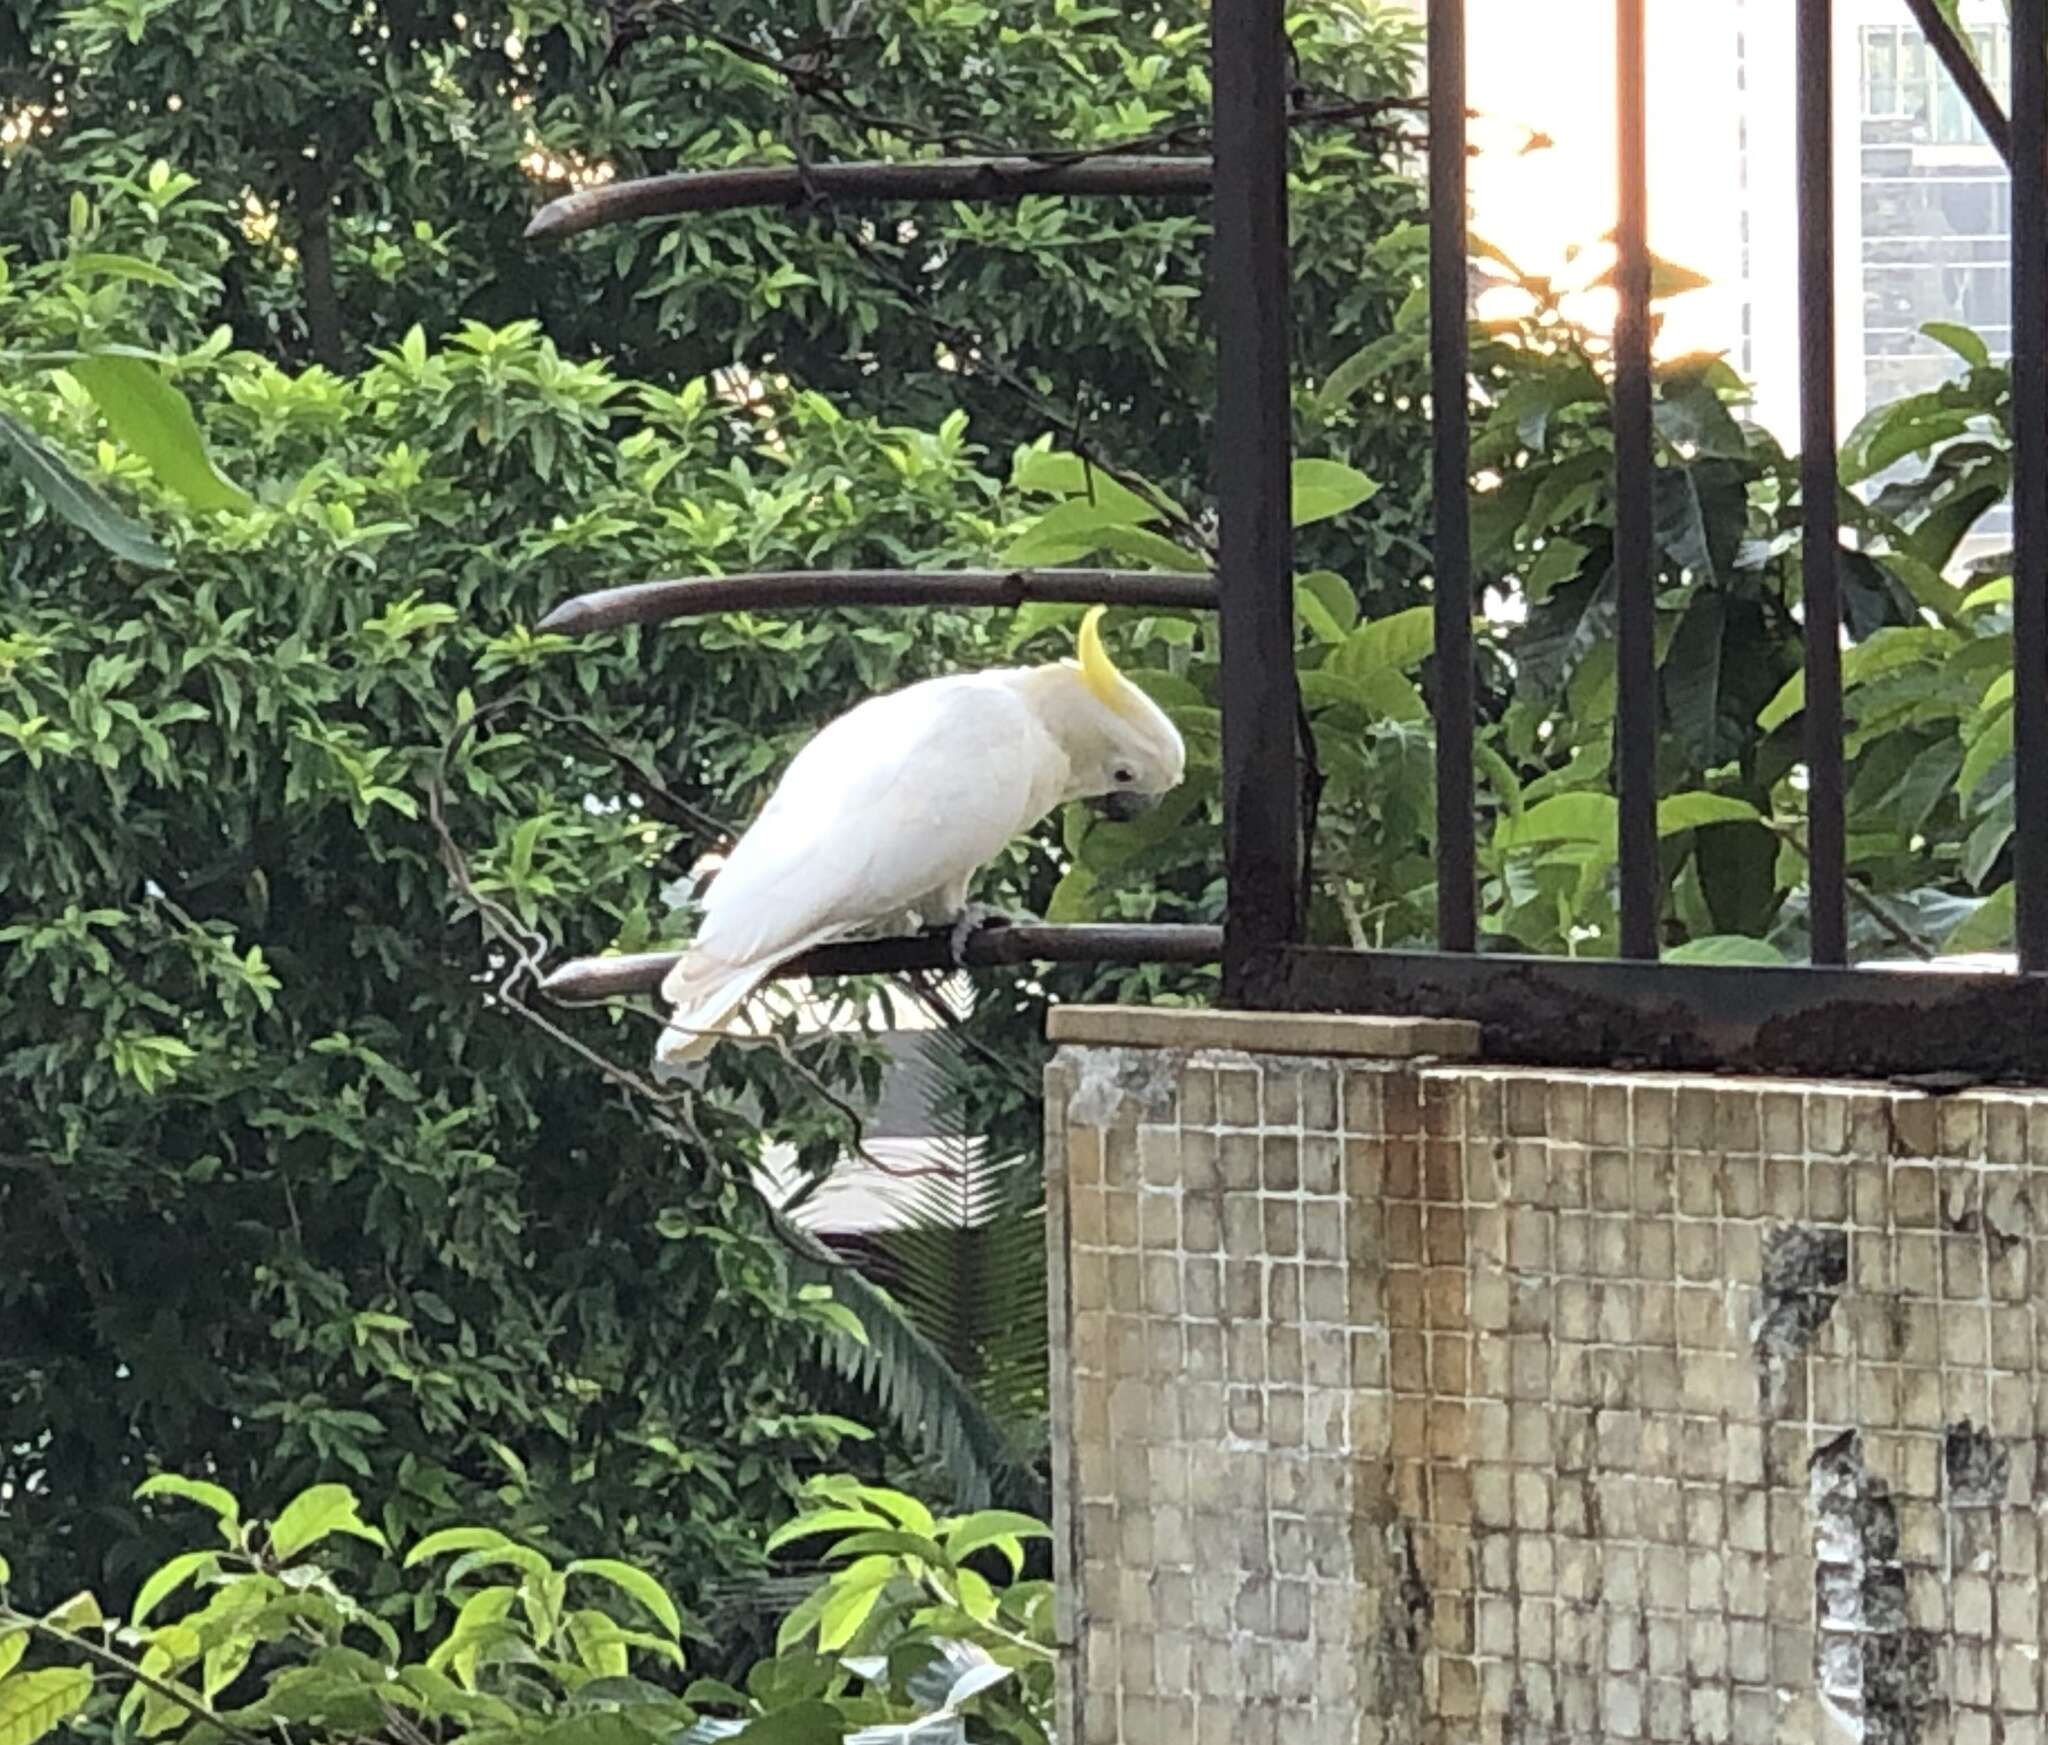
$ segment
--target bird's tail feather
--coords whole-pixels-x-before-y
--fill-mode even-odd
[[[664,1064],[679,1065],[704,1057],[714,1047],[724,1029],[759,984],[769,966],[756,963],[737,964],[691,951],[676,964],[663,983],[661,993],[674,1010],[656,1046],[656,1060]]]

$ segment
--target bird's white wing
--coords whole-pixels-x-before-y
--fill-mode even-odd
[[[968,876],[1036,820],[1036,796],[1046,791],[1037,766],[1051,746],[1034,715],[1011,690],[973,677],[931,681],[864,703],[828,725],[797,755],[759,818],[741,839],[711,887],[695,949],[730,964],[765,961],[897,913],[936,888]]]

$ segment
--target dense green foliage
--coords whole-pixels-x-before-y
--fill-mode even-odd
[[[793,1459],[834,1446],[839,1431],[807,1415],[800,1375],[816,1317],[732,1176],[759,1142],[737,1091],[816,1159],[835,1153],[838,1118],[774,1060],[744,1062],[695,1116],[705,1143],[680,1150],[551,1040],[496,1007],[475,919],[461,919],[421,807],[447,735],[481,692],[514,700],[457,757],[448,818],[486,898],[571,945],[646,938],[693,845],[620,794],[606,740],[723,807],[779,757],[777,734],[958,645],[945,631],[732,622],[689,636],[574,650],[523,628],[601,560],[657,569],[743,563],[766,544],[851,557],[891,533],[928,551],[975,539],[989,497],[958,437],[887,431],[794,396],[779,413],[793,441],[775,462],[701,383],[675,395],[627,386],[520,329],[467,329],[445,349],[413,338],[348,380],[200,346],[178,375],[208,412],[216,462],[260,499],[250,512],[184,512],[144,484],[174,578],[114,565],[16,488],[6,500],[6,627],[0,643],[0,773],[10,827],[0,838],[0,1055],[14,1118],[4,1146],[0,1464],[12,1481],[16,1560],[38,1592],[84,1581],[137,1523],[109,1496],[173,1451],[254,1489],[354,1469],[417,1523],[508,1483],[534,1518],[586,1546],[595,1533],[729,1564],[748,1517],[775,1513]],[[18,270],[0,303],[0,343],[64,343],[66,267]],[[93,405],[54,373],[5,397],[8,409],[80,453],[93,450]],[[90,221],[93,245],[129,244],[134,213],[112,201]]]
[[[1873,489],[1843,502],[1852,547],[1843,556],[1850,720],[1853,941],[1864,956],[2001,944],[2010,920],[2004,849],[2011,832],[2009,552],[1972,559],[1981,586],[1957,586],[1958,549],[2009,488],[2009,380],[1972,334],[1941,329],[1968,367],[1941,391],[1877,409],[1844,443],[1843,483]],[[1504,609],[1479,617],[1482,928],[1501,949],[1605,954],[1617,944],[1611,766],[1615,687],[1612,450],[1604,341],[1565,320],[1559,287],[1523,278],[1503,261],[1494,272],[1524,307],[1475,333],[1474,542],[1480,580]],[[1798,467],[1742,416],[1744,384],[1717,358],[1679,358],[1659,367],[1656,381],[1660,832],[1664,842],[1666,940],[1674,955],[1707,961],[1796,961],[1806,951]],[[1429,606],[1362,615],[1349,576],[1306,570],[1296,583],[1302,676],[1323,782],[1311,923],[1318,937],[1365,946],[1424,946],[1434,921],[1434,769],[1425,697],[1432,640]],[[1191,727],[1194,777],[1170,807],[1139,825],[1087,824],[1066,839],[1074,859],[1053,902],[1062,917],[1215,911],[1212,823],[1216,814],[1216,651],[1212,628],[1194,619],[1156,616],[1137,632],[1153,644],[1144,681]],[[1153,519],[1138,499],[1106,495],[1083,507],[1078,470],[1045,465],[1019,475],[1056,500],[1013,551],[1057,531],[1065,556],[1116,549],[1125,523]],[[1398,371],[1424,349],[1418,314],[1323,383],[1321,406],[1402,390]],[[1022,637],[1068,615],[1048,608],[1020,619]],[[1667,270],[1670,294],[1684,294],[1686,275]]]
[[[735,1683],[689,1674],[695,1627],[657,1578],[618,1558],[557,1560],[495,1527],[455,1524],[398,1548],[343,1484],[314,1485],[267,1520],[244,1520],[237,1497],[213,1483],[160,1474],[138,1489],[187,1525],[193,1504],[213,1517],[213,1534],[154,1569],[112,1618],[89,1591],[38,1614],[8,1604],[9,1566],[0,1557],[0,1739],[32,1745],[62,1724],[199,1745],[316,1736],[509,1744],[520,1740],[837,1745],[852,1732],[866,1745],[967,1745],[970,1740],[1042,1745],[1050,1738],[1054,1607],[1049,1583],[1024,1579],[1027,1542],[1049,1536],[1042,1522],[1004,1510],[940,1519],[911,1496],[840,1477],[816,1479],[771,1545],[805,1543],[831,1563],[781,1625],[775,1647]]]
[[[846,0],[640,0],[610,8],[565,0],[482,8],[462,0],[6,0],[0,7],[0,67],[20,67],[21,99],[65,102],[69,117],[47,146],[16,154],[0,184],[0,233],[39,258],[61,252],[67,201],[162,159],[197,179],[196,195],[253,220],[230,231],[214,310],[240,345],[280,361],[359,365],[418,325],[436,340],[466,317],[495,325],[530,316],[569,355],[607,357],[622,376],[674,385],[742,361],[895,422],[931,429],[958,409],[997,451],[1079,416],[1098,443],[1192,495],[1207,474],[1214,382],[1201,302],[1207,215],[1200,206],[1037,199],[1013,207],[709,214],[684,225],[601,230],[548,250],[519,240],[534,205],[595,165],[627,175],[792,158],[905,156],[939,133],[967,152],[1008,144],[1083,150],[1183,130],[1199,146],[1209,104],[1205,8],[1188,0],[1113,6],[1072,1],[892,0],[849,8]],[[1389,329],[1406,283],[1371,266],[1371,245],[1420,206],[1387,119],[1380,132],[1339,125],[1304,132],[1297,221],[1299,335],[1312,373]],[[1371,0],[1334,0],[1297,22],[1303,96],[1354,102],[1407,95],[1414,21]],[[1396,418],[1346,422],[1347,457],[1401,490],[1384,504],[1372,555],[1394,581],[1418,574],[1419,457]],[[828,27],[852,19],[796,113],[787,81],[763,62],[814,63]],[[1000,378],[1025,375],[1040,407]]]

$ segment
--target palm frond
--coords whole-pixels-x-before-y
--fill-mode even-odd
[[[1042,1514],[1046,1506],[1045,1484],[1011,1437],[941,1351],[890,1293],[838,1258],[815,1237],[784,1220],[782,1233],[791,1250],[791,1272],[799,1283],[825,1284],[860,1325],[866,1343],[825,1334],[821,1351],[831,1367],[867,1394],[909,1442],[923,1446],[945,1471],[963,1507],[973,1509],[996,1502]]]
[[[1042,1159],[1035,1149],[997,1150],[973,1126],[974,1096],[988,1072],[957,1010],[935,1000],[935,1008],[950,1021],[921,1034],[905,1069],[923,1096],[930,1153],[939,1169],[913,1185],[902,1201],[908,1216],[903,1226],[877,1234],[878,1274],[995,1415],[1018,1430],[1035,1425],[1044,1413],[1048,1346],[1047,1288]]]
[[[899,1223],[872,1234],[862,1271],[841,1262],[815,1236],[796,1235],[796,1252],[815,1254],[816,1274],[859,1321],[868,1343],[830,1339],[825,1354],[830,1365],[939,1464],[964,1508],[993,1502],[1043,1513],[1047,1488],[1035,1465],[1046,1439],[1048,1331],[1042,1160],[1034,1149],[996,1152],[973,1129],[976,1096],[996,1067],[970,1037],[958,1010],[935,994],[929,1003],[947,1022],[932,1030],[906,1033],[899,1066],[926,1111],[920,1149],[932,1168],[891,1186]]]

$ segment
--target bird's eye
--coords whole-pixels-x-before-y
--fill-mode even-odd
[[[1136,778],[1134,771],[1126,766],[1119,766],[1112,770],[1113,780],[1120,785],[1128,785],[1134,782]]]

